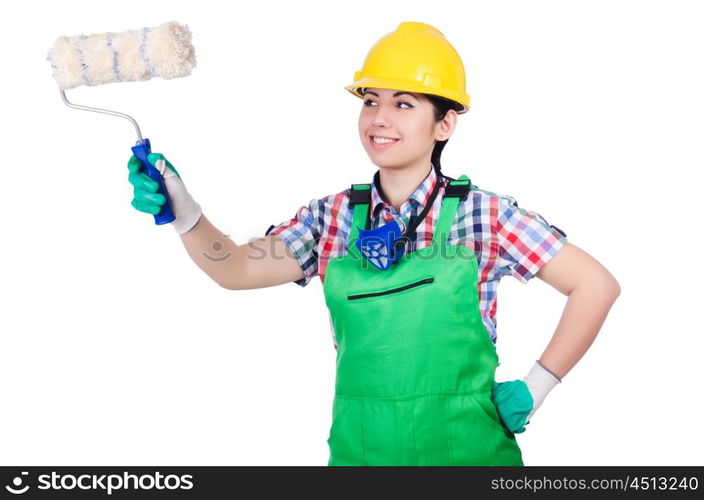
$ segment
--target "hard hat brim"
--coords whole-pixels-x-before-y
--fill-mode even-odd
[[[462,108],[456,112],[461,115],[469,110],[470,96],[467,94],[460,94],[444,89],[433,88],[418,82],[398,79],[385,78],[363,77],[344,87],[344,88],[357,97],[362,98],[361,89],[367,87],[380,88],[394,90],[401,90],[410,92],[434,95],[448,99],[460,104]]]

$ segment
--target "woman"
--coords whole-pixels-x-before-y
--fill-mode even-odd
[[[406,22],[374,44],[348,90],[364,100],[359,119],[360,140],[373,163],[379,167],[371,184],[359,184],[301,207],[293,219],[269,228],[264,239],[271,251],[262,258],[259,247],[234,244],[210,223],[185,188],[175,168],[158,152],[149,158],[163,175],[176,218],[173,223],[193,261],[221,286],[235,290],[258,288],[292,281],[305,287],[315,275],[320,276],[330,317],[337,364],[333,419],[329,437],[330,465],[524,465],[515,434],[520,433],[551,390],[588,349],[621,288],[605,267],[566,240],[566,234],[536,213],[520,209],[513,198],[477,188],[465,175],[456,180],[442,175],[439,155],[455,128],[458,116],[469,109],[462,60],[440,31],[424,23]],[[535,275],[569,297],[560,325],[548,347],[523,379],[498,383],[494,379],[497,363],[495,323],[496,285],[508,273],[525,283]],[[156,214],[165,200],[134,157],[129,161],[129,178],[135,189],[134,208]],[[214,241],[229,259],[210,258],[209,250]]]

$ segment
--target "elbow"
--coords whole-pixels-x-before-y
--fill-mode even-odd
[[[214,281],[222,288],[226,290],[235,290],[239,289],[237,285],[238,284],[231,280],[225,280],[217,279],[213,278],[213,282]]]
[[[621,287],[619,283],[610,271],[602,266],[601,271],[593,273],[592,278],[594,287],[599,289],[600,295],[605,298],[608,298],[613,303],[618,298],[621,293]]]
[[[621,293],[621,287],[617,280],[609,273],[596,275],[586,278],[573,287],[568,296],[573,292],[580,292],[584,291],[593,297],[598,297],[606,301],[613,303],[618,298]]]
[[[621,293],[621,287],[619,283],[616,279],[610,272],[606,271],[606,273],[603,279],[605,291],[612,299],[614,302]]]
[[[607,299],[612,303],[620,296],[621,292],[621,287],[618,281],[614,277],[610,275],[601,280],[598,280],[598,285],[596,285],[599,290],[599,295]]]
[[[233,291],[240,290],[244,290],[248,288],[240,284],[233,282],[229,282],[221,283],[219,282],[220,287],[226,290]]]
[[[220,287],[226,290],[234,290],[234,289],[231,284],[219,282],[217,282]]]

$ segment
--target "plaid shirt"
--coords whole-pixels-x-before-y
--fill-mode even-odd
[[[497,289],[501,277],[509,274],[525,284],[550,260],[567,241],[565,233],[545,220],[540,214],[519,207],[514,198],[478,188],[473,185],[465,201],[460,201],[448,240],[448,244],[463,244],[474,251],[478,262],[478,288],[480,312],[490,338],[495,344],[497,335],[496,331]],[[276,235],[286,243],[302,268],[305,277],[294,282],[304,288],[317,274],[323,284],[327,263],[332,258],[345,255],[354,212],[348,205],[350,188],[344,191],[311,201],[307,206],[300,207],[294,217],[278,225],[270,227],[266,234]],[[371,230],[395,219],[404,231],[412,218],[421,212],[438,178],[436,170],[433,168],[411,196],[401,204],[399,213],[381,197],[379,190],[379,174],[377,170],[372,184],[370,209],[372,216]],[[407,254],[432,244],[433,230],[438,219],[447,179],[443,177],[439,192],[425,219],[418,225],[416,233],[406,248]],[[333,342],[336,349],[337,343],[331,322]]]

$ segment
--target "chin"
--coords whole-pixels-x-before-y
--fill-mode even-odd
[[[381,168],[392,168],[401,166],[400,162],[394,158],[386,157],[385,156],[372,151],[373,152],[368,152],[368,156],[371,162],[377,166]]]
[[[381,169],[386,168],[392,169],[398,167],[398,164],[393,162],[386,161],[375,159],[372,157],[370,157],[371,162]]]

